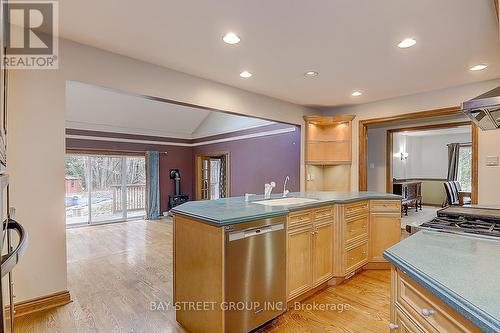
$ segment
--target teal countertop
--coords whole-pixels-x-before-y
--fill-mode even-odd
[[[321,206],[330,204],[345,203],[358,201],[375,199],[384,200],[401,200],[401,197],[397,195],[377,192],[295,192],[288,194],[288,198],[292,197],[303,198],[316,199],[316,202],[292,205],[274,206],[270,206],[254,203],[256,201],[264,200],[263,195],[253,195],[248,203],[244,197],[235,197],[215,200],[193,201],[187,202],[172,209],[172,213],[183,215],[201,220],[211,224],[223,226],[233,224],[251,221],[271,217],[287,215],[290,211]],[[282,195],[276,194],[270,199],[279,199]]]
[[[389,261],[426,288],[462,315],[470,320],[485,332],[500,332],[500,244],[499,240],[427,230],[422,230],[386,250],[383,256]]]

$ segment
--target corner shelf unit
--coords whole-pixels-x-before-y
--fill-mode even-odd
[[[351,180],[352,146],[352,121],[355,116],[351,115],[341,115],[339,116],[303,116],[306,123],[306,155],[305,160],[306,168],[306,191],[350,191]]]

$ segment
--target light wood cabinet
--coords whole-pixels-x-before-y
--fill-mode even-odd
[[[296,228],[288,231],[287,248],[287,281],[288,299],[291,299],[311,289],[312,287],[312,275],[311,273],[313,268],[312,261],[313,256],[312,245],[313,244],[312,225],[308,225],[308,226]]]
[[[401,235],[400,216],[401,202],[398,200],[366,200],[337,206],[337,216],[334,231],[334,276],[343,279],[363,267],[379,269],[382,268],[389,269],[389,264],[383,257],[383,252],[389,247],[399,242]]]
[[[336,206],[338,218],[335,225],[334,236],[334,276],[339,277],[344,277],[349,274],[360,268],[367,263],[368,253],[368,241],[369,217],[369,201],[361,201],[342,205]]]
[[[386,249],[400,241],[401,235],[401,219],[399,211],[398,213],[370,213],[370,236],[369,253],[370,261],[375,262],[387,262],[383,257],[383,253]]]
[[[400,200],[365,200],[351,203],[296,211],[289,213],[287,227],[287,289],[289,301],[323,284],[334,277],[339,277],[341,281],[369,264],[375,265],[377,269],[383,268],[388,269],[389,265],[382,256],[385,249],[400,241]]]
[[[313,233],[313,288],[329,280],[333,274],[333,224],[330,220],[322,223],[316,224]]]
[[[351,115],[344,115],[340,116],[305,116],[306,126],[306,149],[305,153],[306,171],[306,191],[350,191],[350,185],[352,153],[352,121],[355,117]]]
[[[346,245],[355,242],[362,240],[367,238],[368,233],[369,215],[365,214],[358,217],[351,218],[345,221],[345,230],[344,237]]]
[[[481,332],[481,330],[471,322],[442,301],[437,297],[410,277],[399,270],[392,266],[391,271],[391,322],[390,326],[391,332],[409,332],[456,333],[472,333]]]
[[[328,206],[315,209],[294,212],[289,215],[287,229],[287,285],[288,301],[293,299],[331,279],[333,275],[333,223],[334,217],[333,210],[333,206]]]
[[[429,333],[419,326],[412,321],[409,316],[408,316],[402,311],[398,309],[395,309],[395,316],[393,321],[389,327],[391,332],[404,333]]]
[[[367,263],[368,259],[368,241],[366,240],[358,244],[353,245],[346,249],[344,257],[345,265],[344,264],[345,269],[345,273],[348,274],[360,268]]]

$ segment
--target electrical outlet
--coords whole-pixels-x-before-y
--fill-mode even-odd
[[[486,166],[498,166],[499,164],[499,156],[487,156],[486,161]]]

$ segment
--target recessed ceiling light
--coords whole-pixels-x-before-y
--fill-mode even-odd
[[[362,92],[360,91],[356,91],[351,94],[351,95],[355,97],[363,95],[362,94]]]
[[[319,75],[319,73],[315,71],[308,71],[303,75],[306,77],[314,77]]]
[[[240,77],[245,78],[249,78],[253,76],[254,75],[250,72],[248,71],[244,71],[240,73]]]
[[[469,70],[474,71],[480,71],[488,67],[486,64],[479,64],[475,65],[469,68]]]
[[[400,48],[408,48],[414,46],[416,44],[416,40],[412,38],[407,38],[403,40],[398,44],[399,49]]]
[[[223,41],[228,44],[236,44],[240,42],[240,38],[235,34],[231,32],[229,33],[228,33],[223,37]]]

